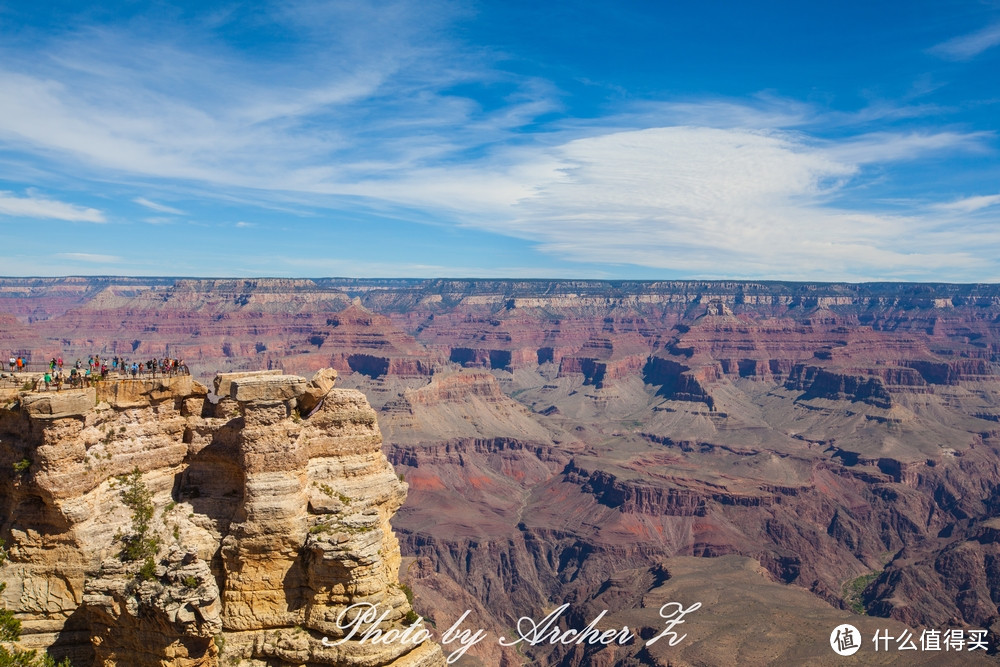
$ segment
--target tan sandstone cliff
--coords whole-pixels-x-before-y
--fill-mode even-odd
[[[113,381],[88,390],[11,394],[0,398],[0,496],[4,518],[0,531],[11,556],[0,572],[7,585],[1,602],[23,622],[22,644],[72,658],[74,665],[171,666],[175,667],[320,665],[420,667],[445,664],[439,645],[348,641],[330,647],[344,635],[336,620],[348,606],[368,602],[387,612],[380,629],[409,627],[414,615],[399,580],[400,548],[388,522],[406,497],[406,487],[383,455],[374,411],[359,391],[333,388],[336,371],[324,370],[308,381],[301,377],[263,373],[225,374],[215,380],[218,403],[209,402],[207,388],[188,377]],[[161,540],[153,571],[139,575],[140,562],[122,562],[120,536],[129,532],[132,516],[122,502],[118,477],[138,469],[155,507],[149,531]]]

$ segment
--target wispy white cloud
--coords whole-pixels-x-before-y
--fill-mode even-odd
[[[560,108],[561,93],[547,80],[504,71],[497,56],[448,38],[447,24],[462,7],[410,2],[355,3],[314,1],[267,5],[260,20],[296,35],[278,56],[262,58],[216,39],[214,30],[242,10],[236,4],[195,26],[155,26],[142,35],[126,28],[82,28],[45,44],[46,58],[28,61],[0,48],[0,145],[69,173],[97,174],[102,181],[139,183],[138,192],[179,192],[252,207],[287,208],[300,218],[307,209],[360,208],[386,215],[476,228],[525,239],[558,258],[591,264],[633,264],[700,276],[856,279],[921,276],[931,269],[950,277],[992,265],[996,239],[978,236],[975,245],[947,225],[995,203],[991,194],[940,204],[899,205],[891,214],[846,197],[851,189],[870,182],[871,173],[931,156],[982,153],[996,140],[994,134],[909,124],[907,131],[892,131],[890,121],[914,121],[947,111],[935,105],[877,102],[850,113],[763,93],[750,99],[699,99],[628,103],[603,116],[550,122],[539,132],[535,122]],[[1000,42],[999,26],[935,46],[942,57],[969,58]],[[367,273],[388,265],[415,275],[477,274],[474,267],[329,263]],[[61,210],[63,219],[104,220],[100,211],[34,198],[38,210]],[[133,202],[164,215],[188,215],[181,210],[138,195]],[[11,198],[25,207],[24,199],[0,193],[0,214]],[[155,225],[171,219],[158,215],[144,220]],[[490,91],[481,97],[461,90]]]
[[[930,49],[931,53],[945,59],[952,60],[969,60],[988,50],[1000,44],[1000,23],[995,23],[974,32],[956,37],[936,45]]]
[[[143,197],[138,197],[133,199],[134,202],[140,205],[155,211],[175,215],[186,215],[185,212],[173,207],[158,203],[152,201]]]
[[[993,206],[1000,205],[1000,194],[994,195],[985,195],[968,197],[953,201],[940,203],[934,205],[935,209],[943,211],[962,213],[972,213]]]
[[[466,224],[534,241],[543,250],[564,259],[588,263],[641,265],[702,277],[743,277],[863,279],[924,276],[928,270],[958,273],[983,269],[989,261],[971,250],[961,233],[941,233],[941,220],[913,206],[893,214],[866,212],[838,202],[849,185],[863,178],[868,166],[960,151],[980,150],[987,136],[952,133],[922,134],[869,133],[844,141],[820,140],[798,132],[676,126],[612,132],[576,139],[542,150],[514,151],[477,170],[423,173],[382,185],[383,195],[423,207],[446,200]]]
[[[266,18],[294,28],[300,41],[283,57],[257,62],[213,39],[204,28],[181,31],[177,26],[164,26],[163,34],[152,36],[105,28],[88,28],[47,46],[48,59],[39,64],[6,60],[0,69],[0,141],[8,146],[112,173],[270,191],[331,193],[336,184],[389,175],[455,158],[472,149],[509,138],[511,131],[556,107],[553,86],[530,76],[512,76],[490,67],[479,53],[450,41],[439,25],[451,19],[433,3],[392,2],[371,4],[302,2],[277,4]],[[473,98],[452,92],[463,83],[504,90],[505,105],[485,110]]]
[[[70,253],[56,253],[56,256],[65,259],[82,262],[102,264],[113,263],[117,263],[123,261],[121,257],[113,255],[104,254],[86,253],[72,252]]]
[[[913,160],[929,154],[954,152],[967,153],[985,153],[990,151],[990,141],[996,136],[991,132],[969,132],[940,131],[913,133],[885,132],[869,133],[842,139],[830,145],[826,152],[837,159],[861,164],[884,163]]]
[[[915,273],[931,267],[956,266],[971,259],[962,247],[922,242],[922,234],[932,223],[913,215],[877,215],[830,204],[846,183],[863,173],[864,164],[963,146],[969,139],[961,136],[913,139],[891,136],[865,137],[850,149],[794,134],[705,128],[673,127],[620,133],[572,141],[553,152],[563,165],[560,178],[542,186],[516,204],[518,216],[513,223],[494,223],[540,241],[545,250],[576,260],[631,263],[714,277],[752,276],[797,277],[824,275],[839,279],[861,279],[893,272]]]
[[[104,213],[96,209],[80,206],[31,194],[26,197],[19,197],[12,193],[0,191],[0,215],[16,217],[23,217],[40,218],[101,223],[105,221]]]
[[[847,128],[855,131],[870,124],[944,114],[951,110],[933,103],[914,103],[908,100],[930,89],[933,84],[923,81],[904,101],[872,100],[866,106],[850,111],[825,109],[809,103],[768,93],[762,93],[746,98],[707,97],[675,101],[640,101],[629,105],[627,111],[597,119],[599,125],[606,128],[621,129],[675,125],[729,129],[788,130],[817,131],[828,132],[832,129]],[[566,124],[585,128],[594,126],[594,121],[570,121]]]
[[[767,94],[761,94],[749,99],[709,98],[664,102],[639,102],[631,105],[628,111],[618,117],[622,128],[662,125],[676,125],[721,128],[787,129],[816,123],[819,113],[815,107],[803,102]]]

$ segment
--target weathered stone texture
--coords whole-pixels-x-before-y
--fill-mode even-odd
[[[281,375],[282,371],[275,369],[275,370],[241,372],[220,373],[215,378],[213,382],[214,392],[217,396],[224,397],[230,396],[232,381],[241,378],[245,378],[274,375]]]
[[[75,665],[205,667],[241,661],[245,665],[383,665],[427,667],[445,662],[437,644],[362,644],[353,640],[336,647],[323,646],[322,637],[337,637],[336,619],[344,608],[362,600],[389,610],[382,628],[402,627],[410,606],[398,583],[400,551],[388,521],[405,499],[406,489],[383,454],[374,412],[359,391],[333,389],[336,371],[324,370],[311,380],[280,374],[229,374],[214,383],[239,407],[238,416],[204,417],[207,388],[186,377],[106,382],[97,390],[27,394],[0,412],[0,457],[7,461],[30,460],[28,469],[0,481],[6,520],[2,528],[11,555],[0,575],[8,584],[1,601],[23,620],[24,644],[73,658]],[[137,574],[143,562],[121,562],[118,535],[131,531],[131,513],[123,506],[115,477],[139,469],[156,507],[149,529],[161,542],[153,576],[145,581]],[[309,413],[300,412],[298,398],[304,398]]]
[[[289,375],[269,375],[267,376],[255,376],[233,379],[230,385],[230,397],[239,402],[281,402],[296,398],[306,391],[306,381],[301,377]]]
[[[73,390],[62,392],[49,392],[28,394],[21,400],[22,408],[30,417],[37,419],[57,419],[71,417],[81,417],[94,407],[97,393],[92,389]]]

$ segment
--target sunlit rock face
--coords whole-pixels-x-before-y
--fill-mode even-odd
[[[214,386],[230,390],[227,400],[209,401],[206,387],[186,376],[139,380],[109,380],[89,389],[16,393],[0,412],[0,454],[3,458],[4,535],[10,556],[0,573],[7,584],[2,601],[23,620],[23,644],[72,658],[74,664],[206,666],[242,662],[246,665],[443,665],[443,657],[437,644],[363,643],[354,638],[330,647],[345,634],[337,619],[348,606],[364,601],[386,612],[382,629],[402,628],[411,606],[398,582],[401,552],[388,522],[406,498],[406,488],[383,454],[375,414],[360,391],[334,388],[336,372],[327,368],[310,380],[296,376],[246,373],[220,377]],[[148,536],[160,542],[148,566],[122,558],[123,536],[134,530],[134,514],[122,503],[122,476],[137,470],[153,504]]]
[[[732,576],[750,587],[732,600],[754,599],[758,574],[775,597],[789,591],[782,624],[794,629],[822,604],[838,623],[858,618],[847,609],[933,628],[982,628],[999,637],[1000,573],[994,537],[1000,504],[1000,287],[995,285],[471,280],[207,280],[80,278],[0,279],[0,342],[37,359],[126,356],[135,361],[165,356],[182,359],[202,382],[226,370],[204,411],[205,397],[190,392],[173,413],[165,402],[127,427],[160,448],[134,448],[116,475],[155,452],[156,465],[180,467],[194,455],[176,487],[200,518],[197,527],[179,520],[182,540],[214,544],[198,554],[214,572],[233,572],[233,611],[221,623],[277,622],[292,613],[251,582],[260,565],[248,546],[221,544],[230,533],[261,550],[267,520],[305,526],[318,514],[354,511],[336,495],[318,493],[300,477],[271,492],[267,475],[280,450],[295,467],[314,454],[298,439],[325,410],[329,379],[287,380],[329,367],[339,371],[338,387],[361,390],[377,414],[386,456],[408,483],[408,498],[393,520],[418,611],[444,625],[472,609],[469,623],[501,636],[521,617],[572,602],[568,623],[582,624],[605,607],[641,621],[649,591],[704,584],[706,605],[719,557],[750,564]],[[77,425],[90,399],[81,396],[37,400],[32,437],[49,461],[82,460],[89,449],[72,445],[80,430],[101,453],[103,434]],[[10,501],[20,517],[34,516],[39,540],[61,533],[65,520],[38,491],[36,500]],[[33,465],[21,484],[37,475],[52,492],[84,493],[88,478]],[[80,593],[54,581],[11,597],[57,607]],[[117,409],[159,401],[159,386],[151,383],[99,398]],[[737,604],[726,622],[718,645],[746,647],[755,639]],[[525,656],[484,641],[469,651],[485,664],[518,665]],[[532,646],[524,652],[535,665],[567,665],[582,657]],[[301,583],[289,545],[276,538],[274,569]],[[664,561],[700,558],[681,579],[657,583]],[[619,650],[617,656],[586,654],[594,664],[674,658]],[[720,663],[705,642],[684,652],[687,662]],[[16,400],[23,378],[0,380],[0,403]],[[115,493],[106,490],[100,514],[125,516]],[[301,609],[310,609],[313,583],[297,584]],[[275,379],[239,384],[245,373],[263,368]],[[65,568],[92,571],[96,558],[79,565],[66,550]],[[305,550],[329,562],[328,542]],[[172,490],[177,472],[168,473],[157,493]],[[62,508],[83,523],[90,509]],[[302,518],[297,499],[305,492],[310,507]],[[376,534],[344,529],[353,540]],[[8,468],[26,456],[11,449]]]

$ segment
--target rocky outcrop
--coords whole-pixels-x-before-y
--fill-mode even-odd
[[[784,385],[788,389],[803,392],[801,399],[822,398],[841,400],[861,401],[888,410],[892,405],[892,400],[882,381],[876,377],[867,377],[835,372],[814,366],[795,365]]]
[[[345,636],[337,618],[346,607],[359,602],[379,605],[383,630],[407,627],[410,605],[398,582],[400,552],[389,521],[405,499],[406,488],[384,456],[374,412],[358,391],[334,388],[335,371],[325,369],[311,380],[282,374],[240,374],[218,378],[215,387],[235,410],[217,417],[206,388],[188,377],[109,381],[87,390],[21,395],[18,402],[0,411],[0,461],[8,472],[1,481],[5,520],[1,531],[11,555],[0,574],[7,585],[2,601],[22,619],[25,643],[85,665],[208,667],[242,660],[244,665],[384,665],[421,667],[444,664],[437,644],[363,643],[354,638],[332,647],[324,644]],[[151,502],[149,537],[162,545],[148,561],[125,559],[122,541],[137,519],[122,503],[124,475],[136,471]]]
[[[405,393],[405,400],[411,405],[437,405],[443,403],[459,403],[472,397],[476,397],[491,403],[498,403],[505,402],[506,398],[494,377],[488,373],[478,372],[461,372],[440,377],[423,387]]]
[[[485,626],[502,633],[522,613],[537,613],[565,601],[603,603],[633,567],[647,576],[665,557],[737,554],[753,559],[778,589],[788,582],[845,611],[844,585],[873,577],[860,602],[868,612],[938,627],[992,628],[997,599],[995,528],[1000,397],[1000,288],[994,285],[829,284],[718,282],[432,280],[180,280],[95,278],[0,280],[0,309],[16,317],[0,321],[0,340],[39,359],[99,351],[138,359],[166,355],[184,358],[195,373],[268,367],[276,378],[332,366],[375,405],[389,453],[409,484],[410,499],[395,517],[405,556],[417,557],[423,576],[413,578],[419,612],[448,620],[474,607]],[[389,554],[376,513],[357,513],[357,493],[322,476],[310,428],[352,401],[323,381],[273,380],[243,383],[234,375],[209,398],[194,387],[178,398],[158,384],[100,385],[92,407],[78,395],[39,400],[32,418],[0,419],[19,437],[4,447],[0,468],[21,470],[4,487],[19,584],[9,587],[5,600],[31,622],[31,637],[68,646],[91,645],[82,573],[96,574],[116,549],[80,556],[74,545],[83,539],[110,546],[109,524],[124,526],[127,519],[106,480],[139,465],[166,514],[162,536],[208,565],[218,582],[225,647],[262,664],[323,659],[312,641],[328,624],[317,601],[386,575],[378,553]],[[389,476],[376,471],[370,479],[387,508],[397,504]],[[352,438],[366,439],[364,419],[335,418],[331,424]],[[24,376],[5,382],[0,404],[17,401]],[[262,556],[271,521],[294,528],[275,533],[273,559]],[[188,632],[151,608],[165,637]],[[283,455],[293,475],[275,487],[273,467]],[[692,650],[689,662],[729,664],[714,654]],[[602,653],[594,665],[652,657]],[[540,665],[585,658],[529,654]],[[521,658],[484,652],[484,665]],[[59,552],[63,580],[45,561]],[[437,608],[419,607],[429,591]],[[394,618],[404,609],[386,596]],[[252,627],[276,623],[264,637]]]
[[[140,665],[183,665],[193,667],[211,667],[218,664],[219,643],[214,638],[224,636],[220,615],[221,605],[218,586],[209,565],[193,552],[185,552],[175,545],[157,567],[149,580],[136,579],[134,570],[114,557],[103,562],[97,577],[86,581],[83,600],[88,619],[94,653],[94,664],[103,665],[135,664]]]
[[[718,368],[713,365],[692,369],[679,362],[657,356],[648,358],[643,367],[643,378],[646,383],[658,387],[657,394],[674,400],[706,403],[712,409],[715,403],[708,386],[719,379],[720,375]]]
[[[309,415],[315,408],[321,404],[323,400],[330,392],[333,388],[338,375],[336,370],[332,369],[322,369],[316,373],[306,386],[303,392],[296,397],[297,407],[303,415]]]
[[[55,393],[30,394],[24,396],[21,400],[22,409],[31,417],[37,419],[56,419],[74,417],[82,417],[95,406],[96,392],[93,388]]]
[[[282,374],[281,370],[273,369],[272,370],[262,371],[231,372],[217,374],[213,382],[214,393],[220,397],[230,397],[232,389],[232,381],[244,378],[263,377]]]

